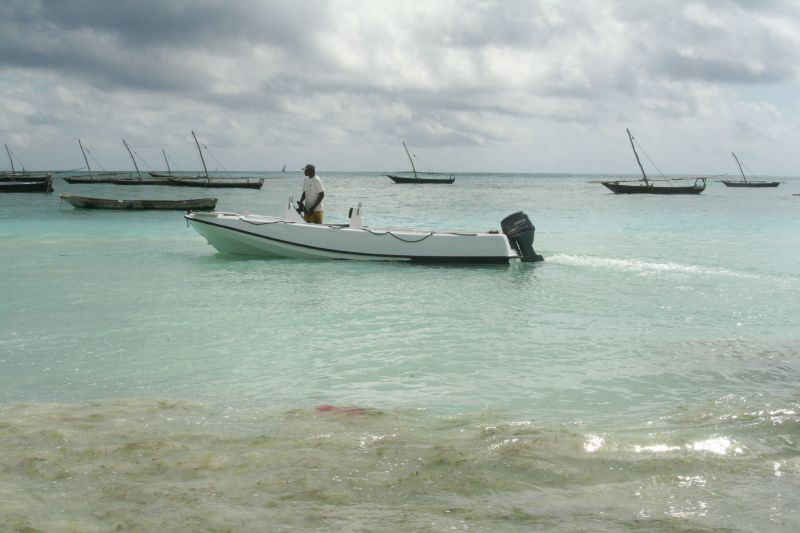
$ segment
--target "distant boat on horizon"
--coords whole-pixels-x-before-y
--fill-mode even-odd
[[[742,168],[742,165],[735,153],[731,152],[732,155],[737,164],[743,179],[734,181],[730,180],[719,180],[728,187],[747,188],[759,188],[776,187],[781,183],[777,181],[753,180],[747,180]]]
[[[386,175],[396,183],[401,184],[452,184],[455,179],[454,174],[449,174],[429,172],[417,172],[411,155],[404,141],[402,143],[412,166],[413,177],[407,176],[400,176],[396,174],[388,174]]]

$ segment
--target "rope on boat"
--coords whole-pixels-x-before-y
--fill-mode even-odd
[[[133,150],[133,153],[140,158],[141,161],[145,163],[145,164],[150,170],[155,171],[154,167],[151,166],[148,161],[135,150]]]
[[[374,235],[382,236],[383,235],[389,235],[400,241],[408,243],[415,243],[420,242],[428,238],[434,234],[434,232],[430,232],[426,235],[419,239],[415,240],[404,239],[396,235],[390,231],[384,232],[383,233],[374,231],[366,228],[363,229],[368,232]]]
[[[638,142],[634,137],[633,139],[634,143],[636,144],[645,156],[650,163],[651,163],[658,173],[658,174],[662,176],[662,178],[665,177],[658,167],[652,160],[641,145]]]
[[[382,232],[374,231],[368,228],[359,228],[373,235],[379,236],[388,235],[403,242],[410,243],[416,243],[421,242],[435,234],[436,232],[431,231],[419,239],[405,239],[397,235],[390,231]],[[265,221],[257,221],[251,220],[245,217],[240,217],[240,220],[255,225],[265,225],[281,223],[291,223],[283,220]],[[469,233],[447,232],[442,234],[461,236],[477,236],[477,233]],[[350,228],[348,226],[338,226],[328,225],[329,228],[337,230]]]

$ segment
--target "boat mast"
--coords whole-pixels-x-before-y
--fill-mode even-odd
[[[134,157],[132,153],[125,140],[123,138],[122,141],[126,148],[133,162],[135,168],[137,172],[137,174],[139,181],[143,181]]]
[[[168,172],[171,176],[172,174],[172,172],[164,149],[162,147],[162,153],[164,156],[165,162],[167,166]]]
[[[635,148],[633,139],[632,135],[629,130],[626,128],[633,151],[638,165],[641,171],[645,183],[649,185],[649,181],[647,177]]]
[[[9,149],[7,145],[8,144],[4,144],[6,150],[11,164],[12,170],[12,175],[15,175],[15,170],[12,157]]]
[[[81,150],[86,163],[88,172],[89,174],[90,180],[93,179],[92,172],[85,152],[82,146],[80,139],[78,137],[79,146]]]
[[[413,161],[413,160],[406,145],[404,141],[402,143],[409,159],[410,160],[415,179],[419,179],[418,178]]]
[[[732,155],[736,161],[738,166],[744,182],[747,182],[747,180],[743,171],[742,166],[735,153],[731,152],[733,154]]]
[[[197,146],[204,169],[206,177],[206,178],[210,183],[210,180],[207,169],[198,140],[192,129],[191,132],[193,136]]]

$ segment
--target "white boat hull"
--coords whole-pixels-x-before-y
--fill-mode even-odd
[[[215,212],[191,212],[184,217],[218,252],[261,257],[282,257],[306,259],[336,259],[396,261],[483,263],[505,263],[520,258],[504,233],[480,233],[440,232],[412,229],[362,227],[358,224],[342,225],[311,224],[286,218]]]

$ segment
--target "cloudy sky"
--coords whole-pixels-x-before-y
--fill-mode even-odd
[[[164,168],[162,147],[182,171],[200,167],[190,131],[194,130],[213,155],[209,167],[230,170],[272,170],[315,162],[322,173],[334,170],[401,170],[409,167],[401,143],[404,139],[415,152],[419,169],[449,171],[637,173],[625,130],[629,128],[662,173],[734,174],[733,150],[755,174],[800,176],[800,3],[795,0],[461,0],[0,0],[0,138],[28,168],[69,169],[84,165],[77,142],[79,137],[94,155],[93,168],[132,169],[122,138],[141,156],[142,167]]]

